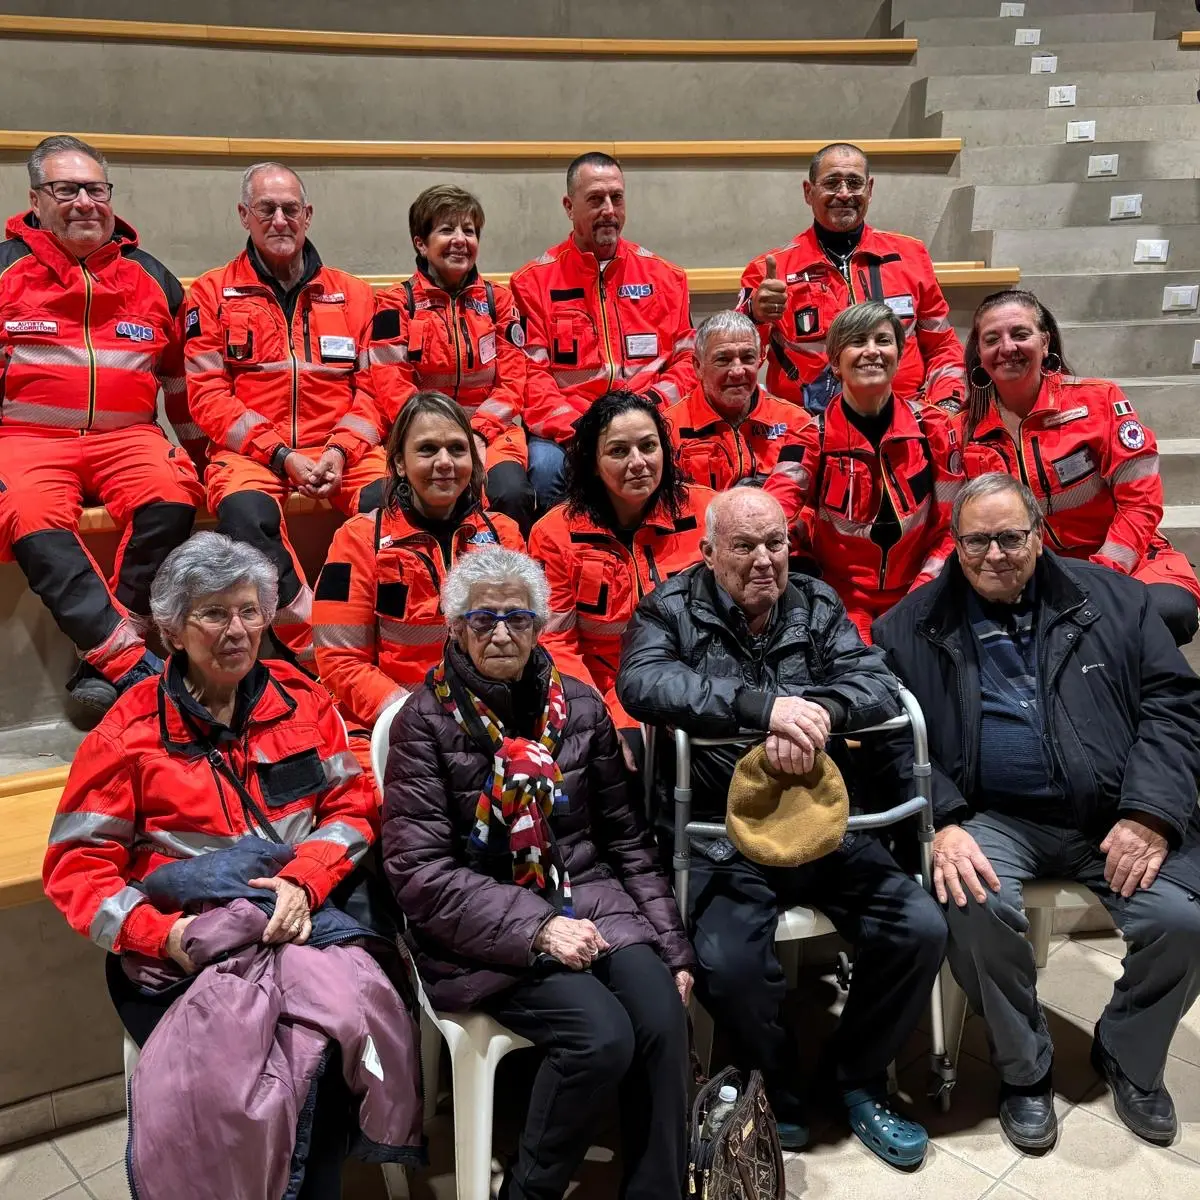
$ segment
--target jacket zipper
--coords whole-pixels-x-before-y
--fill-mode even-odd
[[[293,329],[288,327],[286,340],[291,368],[292,389],[291,402],[291,441],[293,449],[299,449],[298,430],[298,396],[299,362],[294,348],[293,337]],[[307,348],[307,327],[308,315],[305,309],[302,319],[305,341]],[[285,319],[285,325],[287,320],[286,314],[276,299],[276,303]],[[303,295],[297,298],[297,305],[303,304]]]
[[[598,262],[598,276],[597,283],[601,317],[603,346],[608,374],[607,390],[613,387],[616,376],[616,365],[613,358],[607,314],[606,299],[607,295],[603,270]]]
[[[447,292],[448,299],[447,320],[455,357],[455,379],[453,395],[457,399],[462,377],[462,357],[457,320],[457,302],[454,296]]]
[[[97,374],[95,349],[91,339],[90,318],[93,295],[93,289],[89,271],[84,264],[80,263],[85,285],[85,305],[83,323],[83,334],[89,362],[87,422],[85,428],[91,429],[95,415]]]

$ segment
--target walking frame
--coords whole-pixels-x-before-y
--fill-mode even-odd
[[[850,736],[910,727],[913,740],[913,786],[916,794],[908,800],[882,812],[851,815],[847,823],[850,831],[878,830],[916,816],[921,868],[919,883],[932,893],[933,841],[934,835],[930,761],[926,725],[918,701],[903,687],[898,693],[903,712],[881,724],[833,736]],[[689,902],[691,837],[719,838],[728,836],[724,823],[692,821],[691,755],[693,747],[747,744],[758,739],[746,736],[719,738],[691,738],[685,731],[675,730],[676,770],[674,793],[674,833],[672,862],[676,899],[686,925]],[[948,1110],[957,1072],[947,1052],[945,1023],[940,983],[936,980],[930,998],[930,1024],[931,1034],[929,1095],[936,1100],[943,1112]],[[652,785],[656,730],[652,727],[645,727],[647,797]]]

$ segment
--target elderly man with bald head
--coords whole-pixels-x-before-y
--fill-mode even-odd
[[[282,508],[292,493],[327,501],[347,515],[381,506],[386,460],[380,443],[383,431],[371,388],[367,357],[375,302],[367,282],[325,265],[307,234],[314,214],[301,178],[282,163],[253,164],[243,175],[238,215],[249,236],[245,249],[230,262],[198,278],[191,289],[185,322],[184,347],[191,416],[209,445],[210,464],[205,477],[208,507],[217,515],[218,531],[263,550],[279,570],[279,605],[274,627],[275,640],[310,670],[313,656],[311,622],[312,594],[288,536]]]
[[[842,1105],[851,1128],[875,1154],[895,1165],[914,1165],[922,1159],[928,1139],[923,1128],[888,1109],[886,1069],[914,1029],[933,986],[945,947],[946,925],[933,900],[901,870],[881,843],[869,835],[849,834],[836,851],[812,863],[789,869],[762,866],[744,857],[725,839],[694,839],[689,914],[699,966],[696,987],[703,1004],[730,1036],[739,1068],[762,1070],[785,1149],[806,1145],[805,1093],[815,1084]],[[787,525],[780,504],[759,489],[745,487],[718,495],[707,511],[702,563],[681,572],[643,598],[625,635],[616,692],[628,712],[643,722],[680,727],[696,737],[731,737],[743,732],[764,740],[770,766],[781,775],[805,774],[832,733],[864,728],[898,713],[897,683],[878,652],[864,644],[835,592],[821,581],[787,574]],[[782,1016],[786,981],[773,944],[778,910],[798,904],[817,904],[856,950],[854,979],[838,1028],[824,1049],[817,1079],[802,1081],[795,1032]],[[693,818],[721,822],[737,754],[734,747],[706,747],[693,754]]]

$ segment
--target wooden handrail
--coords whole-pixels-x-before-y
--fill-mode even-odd
[[[298,50],[343,51],[381,55],[407,54],[677,58],[708,57],[741,58],[790,58],[909,57],[918,50],[916,38],[832,39],[681,39],[467,36],[292,29],[13,15],[0,15],[0,35],[52,38],[251,47]]]
[[[1015,267],[988,268],[982,261],[955,261],[934,264],[937,277],[943,287],[975,285],[979,286],[1015,284],[1021,279],[1019,269]],[[732,267],[687,268],[690,293],[696,294],[719,294],[736,292],[740,287],[741,268]],[[377,289],[393,286],[408,278],[410,273],[366,275],[360,276]],[[511,277],[511,272],[488,272],[485,277],[495,283],[507,285]],[[194,277],[185,277],[180,281],[186,288],[194,282]]]
[[[1195,49],[1200,48],[1200,31],[1196,30],[1181,32],[1179,36],[1179,46],[1183,49]]]
[[[324,140],[84,133],[78,135],[105,154],[128,157],[311,160],[464,161],[543,161],[566,162],[587,151],[603,151],[623,160],[752,159],[805,159],[835,139],[763,140],[724,139],[703,141],[681,140],[623,141],[424,141]],[[859,139],[854,143],[872,157],[956,156],[963,149],[960,137],[935,138]],[[0,130],[0,153],[26,153],[49,135],[50,131]]]
[[[61,766],[50,769],[0,778],[0,821],[5,831],[0,841],[0,909],[36,902],[43,898],[41,870],[49,833],[69,768]]]

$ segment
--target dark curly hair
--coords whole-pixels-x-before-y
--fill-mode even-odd
[[[1063,373],[1073,374],[1064,356],[1061,334],[1054,316],[1031,291],[1018,289],[1008,289],[988,295],[976,309],[965,350],[965,368],[969,399],[963,443],[969,442],[977,426],[987,413],[993,401],[995,393],[994,385],[990,381],[986,387],[980,387],[975,383],[977,367],[986,375],[986,370],[982,367],[979,344],[979,327],[981,319],[987,312],[1007,304],[1020,305],[1034,314],[1037,328],[1048,335],[1047,356],[1056,355]]]
[[[679,516],[686,501],[684,482],[674,460],[669,428],[659,408],[652,400],[627,390],[617,389],[600,396],[576,423],[574,435],[566,450],[565,493],[568,516],[588,516],[599,527],[616,528],[617,522],[608,492],[597,471],[597,457],[601,436],[614,419],[631,412],[643,413],[653,420],[663,451],[663,463],[660,483],[650,498],[645,511],[650,512],[656,504],[662,504],[674,519]]]

